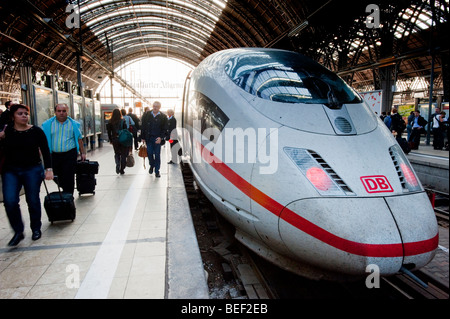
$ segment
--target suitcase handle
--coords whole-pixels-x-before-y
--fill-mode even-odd
[[[54,176],[54,180],[58,187],[58,189],[61,201],[63,200],[62,194],[58,181],[58,176]],[[50,196],[50,194],[47,187],[45,180],[44,178],[43,180],[44,186],[46,190],[48,196],[49,194]],[[51,201],[50,197],[49,195],[49,200]]]

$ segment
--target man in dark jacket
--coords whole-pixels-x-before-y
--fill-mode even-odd
[[[409,142],[411,143],[411,149],[416,150],[418,149],[420,143],[420,139],[421,133],[425,131],[424,128],[425,126],[428,122],[421,116],[420,115],[420,111],[418,110],[414,112],[415,114],[414,120],[412,122],[412,130]]]
[[[401,115],[399,114],[397,109],[396,108],[392,108],[391,123],[390,129],[391,131],[395,131],[397,133],[397,137],[400,138],[403,132],[406,127],[406,124]]]
[[[153,111],[145,113],[142,119],[142,123],[141,134],[143,140],[147,146],[147,152],[150,164],[149,173],[152,174],[155,169],[155,176],[160,178],[160,162],[161,164],[160,155],[161,147],[164,143],[167,132],[167,117],[164,113],[160,112],[161,103],[156,100],[153,104]]]

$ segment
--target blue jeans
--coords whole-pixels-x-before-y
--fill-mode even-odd
[[[10,224],[15,233],[22,233],[24,229],[19,202],[20,201],[19,194],[22,186],[24,187],[26,200],[30,217],[30,227],[32,231],[41,229],[41,212],[40,189],[42,181],[44,177],[44,171],[41,164],[27,168],[21,168],[13,167],[4,172],[2,176],[2,185],[4,205]]]
[[[151,138],[150,140],[146,141],[147,143],[147,153],[149,160],[150,166],[154,168],[156,173],[158,173],[160,169],[160,162],[161,164],[160,156],[161,148],[161,144],[156,144],[155,142],[156,138]]]

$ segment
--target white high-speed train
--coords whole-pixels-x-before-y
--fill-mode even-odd
[[[222,215],[236,227],[236,238],[253,251],[283,268],[310,278],[340,280],[367,276],[367,269],[378,269],[381,275],[393,275],[404,269],[413,270],[424,266],[433,258],[438,244],[438,227],[431,204],[411,165],[388,129],[353,90],[332,72],[310,59],[298,53],[281,50],[257,48],[241,48],[221,51],[209,56],[186,79],[182,111],[182,132],[181,141],[184,159],[189,162],[199,187]]]

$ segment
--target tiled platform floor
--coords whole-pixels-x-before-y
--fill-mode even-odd
[[[77,213],[75,221],[49,223],[44,208],[42,212],[42,238],[32,242],[27,207],[24,196],[21,196],[22,215],[25,223],[25,238],[16,248],[11,248],[6,245],[13,234],[6,216],[3,204],[0,205],[0,298],[163,298],[167,297],[166,281],[167,259],[167,215],[168,169],[165,146],[162,152],[161,179],[148,174],[148,161],[144,170],[143,159],[135,155],[136,162],[134,168],[127,168],[124,175],[116,175],[112,148],[109,143],[88,154],[88,159],[98,161],[100,165],[95,195],[82,195],[74,194]],[[56,191],[56,185],[52,181],[47,183],[50,191]],[[41,190],[41,203],[46,194],[44,186]]]

